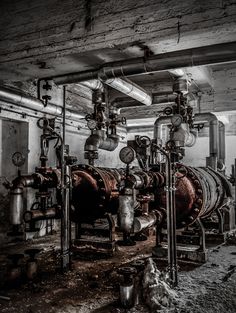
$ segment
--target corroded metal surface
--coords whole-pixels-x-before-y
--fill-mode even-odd
[[[119,193],[118,191],[119,183],[121,179],[121,175],[118,170],[97,168],[91,166],[83,165],[73,167],[72,172],[72,183],[73,187],[72,192],[72,208],[71,217],[73,221],[86,222],[92,222],[98,218],[104,217],[105,213],[116,213],[118,209],[119,202],[118,201]]]
[[[226,189],[227,185],[226,179],[221,175],[210,168],[194,168],[180,164],[176,164],[175,185],[176,224],[177,228],[182,228],[191,224],[198,218],[205,218],[211,215],[213,211],[222,207],[229,193]],[[125,176],[122,170],[99,168],[86,165],[73,166],[72,173],[72,180],[73,184],[72,197],[72,221],[92,222],[98,218],[102,218],[106,212],[110,213],[117,214],[119,203],[119,188]],[[165,177],[165,173],[153,172],[138,171],[130,172],[129,181],[132,187],[138,190],[137,200],[145,195],[144,190],[149,194],[156,195],[150,205],[150,209],[160,210],[163,214],[163,210],[166,206]],[[142,200],[140,204],[142,208]]]

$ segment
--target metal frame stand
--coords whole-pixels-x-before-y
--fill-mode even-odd
[[[70,177],[70,171],[69,166],[66,165],[65,156],[65,124],[66,102],[66,88],[67,87],[63,86],[63,125],[62,123],[63,129],[61,152],[62,161],[61,168],[61,193],[62,197],[61,216],[61,267],[62,271],[66,271],[70,269],[70,229],[69,206],[69,186],[68,177]]]
[[[89,227],[89,225],[83,224],[76,223],[76,231],[75,238],[73,241],[73,248],[74,253],[79,252],[86,250],[86,252],[92,252],[103,253],[107,254],[112,255],[115,250],[115,222],[111,214],[107,213],[105,216],[108,225],[108,229],[100,228],[95,227],[97,226]],[[103,238],[103,240],[100,239]]]
[[[176,219],[175,196],[175,180],[173,168],[175,163],[171,161],[171,151],[167,152],[159,147],[155,148],[160,151],[166,158],[165,168],[166,176],[166,184],[165,188],[166,192],[166,201],[167,223],[167,240],[168,248],[167,246],[168,260],[168,273],[171,286],[174,287],[178,285],[178,275],[177,256],[176,233]],[[161,246],[162,236],[161,232],[159,229],[156,235],[156,246],[153,250],[153,255],[158,256],[164,252]],[[164,254],[160,256],[164,257]]]

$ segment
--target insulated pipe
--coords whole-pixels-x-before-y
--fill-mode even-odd
[[[162,139],[162,127],[165,125],[170,125],[171,123],[171,117],[169,116],[162,116],[157,118],[154,124],[154,139]]]
[[[42,101],[36,98],[26,95],[22,93],[18,92],[12,90],[1,86],[0,89],[0,100],[12,103],[22,107],[41,112],[55,116],[62,116],[62,107],[52,104],[48,104],[45,108]],[[66,118],[69,119],[76,121],[80,121],[83,116],[75,112],[69,111],[67,110],[66,114]]]
[[[85,151],[98,151],[98,149],[106,150],[107,151],[114,151],[117,147],[119,143],[119,136],[117,135],[108,135],[106,138],[104,131],[98,130],[94,130],[93,132],[86,140],[84,148]]]
[[[154,55],[147,58],[142,57],[108,63],[99,68],[87,71],[63,75],[52,78],[56,84],[63,84],[76,83],[93,79],[100,79],[105,80],[113,78],[136,75],[161,71],[165,71],[179,68],[213,64],[227,63],[236,61],[236,42],[229,43],[226,43],[188,49]]]
[[[172,75],[177,78],[183,77],[185,74],[184,70],[180,69],[174,69],[172,70],[168,70],[168,72]]]
[[[80,83],[79,85],[82,85],[93,90],[103,90],[104,87],[101,81],[97,79],[92,79],[94,80],[85,81]]]
[[[119,230],[123,232],[124,233],[131,233],[133,229],[134,217],[134,203],[133,190],[127,188],[124,190],[124,194],[120,195],[119,198],[119,208],[117,213],[118,217],[118,220]]]
[[[116,78],[112,78],[104,81],[104,83],[132,98],[142,103],[147,106],[150,106],[152,103],[152,97],[143,89],[142,88],[131,81],[127,79]]]
[[[28,187],[32,187],[35,183],[35,179],[34,175],[29,175],[25,176],[17,177],[12,183],[12,185],[10,193],[10,207],[9,211],[10,211],[9,215],[10,215],[9,219],[11,225],[21,225],[22,221],[23,213],[23,194],[24,188]]]
[[[137,217],[134,218],[133,227],[134,233],[136,233],[140,232],[144,229],[150,228],[151,226],[155,225],[156,221],[157,221],[157,217],[155,213],[156,212],[152,212],[147,215],[144,215]]]
[[[176,138],[180,135],[181,135],[184,141],[184,145],[188,147],[191,147],[195,144],[196,140],[196,134],[188,129],[187,125],[184,123],[182,123],[180,129],[175,132],[176,136]],[[161,139],[162,141],[162,130],[163,126],[166,126],[171,124],[171,117],[173,116],[162,116],[158,118],[157,119],[154,124],[154,139]]]
[[[103,81],[104,83],[105,84],[132,98],[147,106],[151,105],[152,103],[152,97],[142,88],[133,82],[127,79],[116,78],[112,78]],[[87,81],[80,83],[80,84],[89,88],[93,90],[103,90],[103,85],[101,81],[97,79],[98,80],[94,79],[94,80]]]
[[[225,127],[224,123],[220,121],[219,124],[219,156],[218,156],[220,161],[224,164],[225,164]]]
[[[209,124],[209,148],[210,156],[214,157],[218,157],[219,155],[219,122],[217,118],[214,114],[210,113],[198,113],[200,114],[195,114],[194,119],[194,123],[204,122],[208,122]]]

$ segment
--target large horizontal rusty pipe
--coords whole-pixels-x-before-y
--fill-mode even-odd
[[[198,218],[205,218],[211,215],[213,211],[224,206],[231,195],[230,187],[228,182],[224,176],[210,168],[197,168],[186,166],[180,164],[176,167],[182,170],[177,171],[176,186],[176,224],[177,228],[181,228],[190,225]],[[73,206],[72,217],[73,221],[82,222],[92,222],[98,218],[104,217],[106,212],[117,214],[119,207],[119,195],[120,197],[119,187],[125,176],[124,170],[107,169],[84,165],[72,167],[73,183],[73,187],[72,202]],[[154,202],[152,202],[152,208],[163,213],[163,208],[166,208],[165,181],[165,173],[154,172],[150,171],[146,172],[139,170],[130,173],[128,184],[129,188],[134,188],[138,191],[147,190],[154,194]],[[153,218],[147,218],[144,224],[153,222]],[[136,204],[132,203],[133,207]]]

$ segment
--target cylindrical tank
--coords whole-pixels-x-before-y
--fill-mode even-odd
[[[119,205],[119,184],[123,176],[122,171],[111,169],[107,169],[99,168],[87,165],[80,165],[72,167],[72,182],[73,186],[72,193],[72,204],[71,219],[75,222],[92,222],[98,218],[104,217],[105,213],[117,213]]]
[[[191,224],[199,217],[203,219],[211,215],[214,210],[221,208],[224,204],[226,198],[231,196],[230,187],[228,182],[224,176],[210,168],[196,168],[182,165],[181,163],[176,166],[181,170],[176,172],[176,182],[175,186],[176,188],[175,195],[176,217],[176,228],[182,228]],[[164,188],[157,190],[156,193],[156,198],[159,207],[165,207],[166,195]]]
[[[10,223],[13,225],[20,225],[22,220],[23,210],[23,188],[19,188],[12,189],[10,195]]]

